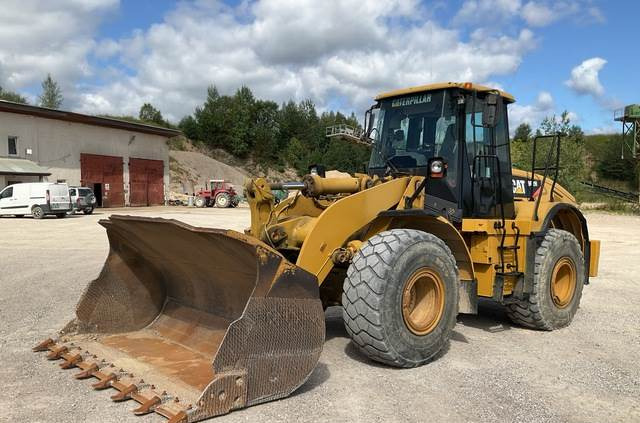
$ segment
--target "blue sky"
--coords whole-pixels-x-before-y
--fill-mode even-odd
[[[231,93],[244,83],[259,97],[280,101],[311,98],[320,109],[337,108],[360,115],[379,91],[445,80],[471,81],[494,84],[515,95],[518,101],[512,108],[512,129],[522,121],[536,126],[543,117],[566,110],[588,132],[619,131],[612,119],[613,108],[640,101],[640,89],[632,82],[640,66],[640,58],[632,53],[633,40],[640,35],[633,18],[640,15],[640,2],[583,0],[469,0],[421,2],[417,0],[351,0],[318,2],[310,0],[215,1],[121,0],[62,0],[55,2],[28,0],[6,0],[0,19],[0,86],[23,93],[36,102],[40,82],[48,72],[61,84],[65,99],[64,108],[89,113],[135,114],[143,102],[151,102],[172,120],[178,120],[203,101],[207,86],[214,83],[222,93]]]

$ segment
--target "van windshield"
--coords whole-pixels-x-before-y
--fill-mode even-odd
[[[92,194],[92,191],[90,189],[86,188],[79,188],[78,191],[79,195],[82,196],[86,196]]]

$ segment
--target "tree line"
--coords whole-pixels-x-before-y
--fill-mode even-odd
[[[301,174],[307,173],[310,164],[323,164],[328,169],[335,169],[347,172],[362,172],[370,154],[369,147],[341,140],[326,138],[326,127],[338,124],[346,124],[359,128],[358,120],[354,114],[346,116],[339,112],[329,111],[319,113],[311,99],[298,102],[290,101],[280,104],[273,101],[256,98],[250,89],[244,86],[237,90],[234,95],[221,95],[215,86],[209,86],[205,103],[196,108],[193,114],[186,116],[177,125],[189,139],[195,140],[213,148],[221,148],[240,158],[251,158],[258,164],[277,167],[292,166]]]

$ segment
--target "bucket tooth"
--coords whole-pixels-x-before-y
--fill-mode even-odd
[[[47,351],[55,342],[52,338],[48,338],[32,348],[32,351],[35,352]]]
[[[63,360],[65,361],[59,364],[62,369],[68,369],[76,366],[77,364],[78,363],[82,361],[82,355],[78,353],[79,354],[73,354],[67,353],[62,355]]]
[[[132,383],[130,384],[126,384],[119,381],[113,381],[110,386],[118,390],[118,393],[110,397],[113,401],[118,402],[130,399],[132,394],[138,391],[138,386]]]
[[[63,345],[62,346],[51,348],[50,346],[50,352],[45,357],[49,360],[55,360],[61,358],[61,357],[64,353],[68,352],[68,347]]]
[[[74,373],[74,378],[79,379],[86,379],[92,377],[95,372],[99,371],[99,367],[96,362],[91,362],[83,361],[76,364],[77,367],[81,369],[81,371],[75,374]]]
[[[132,393],[130,397],[142,405],[137,408],[131,411],[137,415],[142,415],[147,414],[153,412],[158,405],[161,404],[161,399],[159,395],[153,391],[149,391],[144,393],[140,392]]]
[[[155,412],[167,418],[169,423],[185,423],[187,420],[187,414],[182,406],[174,403],[166,403],[168,404],[163,404],[155,408]]]
[[[99,381],[91,385],[93,389],[100,390],[105,389],[110,387],[112,382],[118,379],[117,375],[114,373],[108,373],[100,371],[93,372],[93,377],[99,378]]]

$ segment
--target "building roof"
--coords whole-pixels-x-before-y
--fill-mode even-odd
[[[80,123],[89,125],[105,127],[135,132],[164,136],[168,138],[181,135],[181,131],[150,125],[131,122],[110,118],[93,116],[72,112],[29,105],[0,100],[0,112],[4,112],[35,116],[43,118],[59,120]]]
[[[509,103],[515,102],[515,98],[509,93],[489,87],[473,83],[467,82],[462,83],[458,82],[445,82],[443,83],[436,83],[401,89],[385,92],[378,95],[374,100],[380,100],[415,93],[451,88],[457,88],[469,91],[476,91],[481,92],[496,91]]]
[[[29,160],[16,158],[0,158],[0,175],[4,175],[8,174],[15,175],[41,176],[52,175],[48,170]]]

